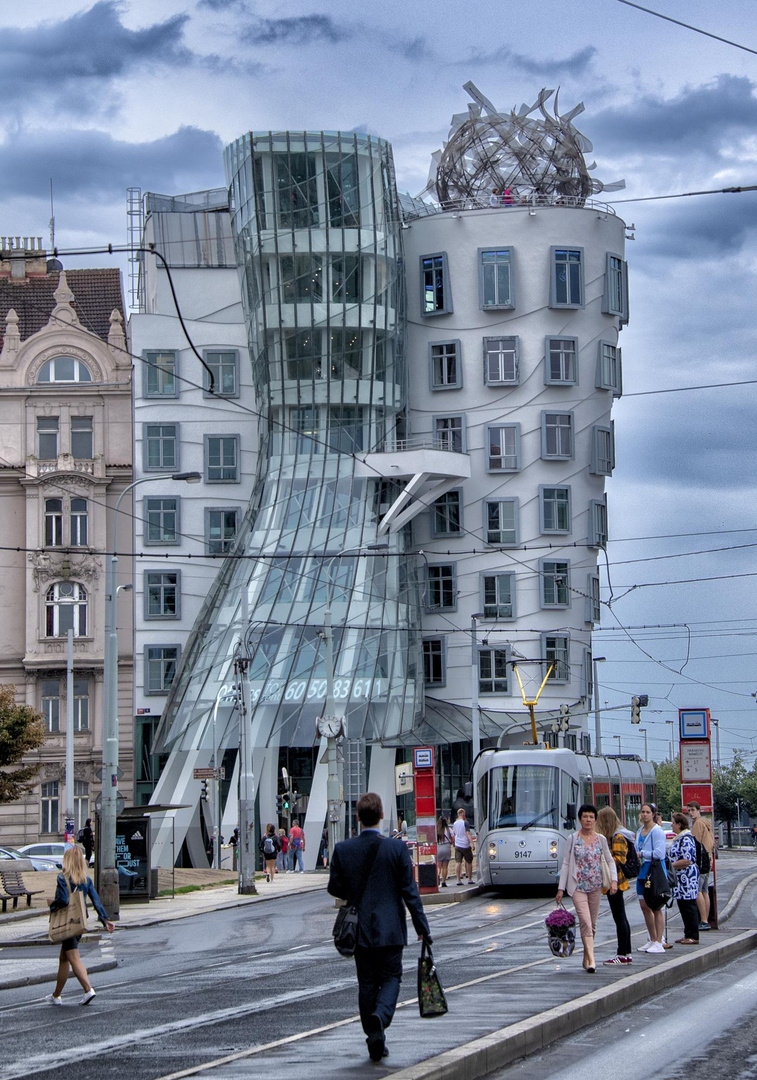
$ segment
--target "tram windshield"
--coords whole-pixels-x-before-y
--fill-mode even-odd
[[[493,768],[490,773],[489,828],[527,827],[531,825],[554,828],[558,828],[559,794],[559,769],[555,767],[525,764]]]

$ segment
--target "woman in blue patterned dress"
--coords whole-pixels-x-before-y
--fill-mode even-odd
[[[670,850],[670,857],[677,876],[677,882],[672,894],[678,905],[683,922],[684,936],[675,943],[683,945],[694,945],[699,943],[699,918],[696,900],[699,892],[699,871],[697,866],[695,841],[690,829],[690,822],[685,814],[679,812],[672,815],[672,827],[676,835]]]

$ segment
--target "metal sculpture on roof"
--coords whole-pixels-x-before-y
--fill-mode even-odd
[[[459,206],[495,191],[509,196],[513,200],[542,196],[551,201],[564,198],[574,205],[582,205],[588,197],[600,192],[623,189],[625,180],[606,184],[589,175],[597,163],[587,164],[585,155],[592,151],[592,143],[574,126],[573,121],[585,108],[582,102],[562,116],[558,110],[558,91],[543,89],[532,106],[521,105],[519,111],[501,112],[469,81],[463,86],[473,100],[468,106],[468,112],[453,115],[448,141],[433,155],[427,190],[435,194],[441,206]],[[554,95],[551,113],[546,105]]]

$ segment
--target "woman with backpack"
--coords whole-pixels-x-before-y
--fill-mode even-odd
[[[625,909],[625,896],[629,887],[629,878],[635,876],[639,869],[639,863],[634,844],[624,833],[615,811],[607,805],[598,812],[596,830],[607,839],[617,871],[618,883],[618,891],[614,893],[602,889],[607,896],[617,935],[617,952],[615,956],[602,962],[606,965],[626,965],[632,963],[631,932]]]
[[[259,849],[264,857],[266,878],[266,882],[273,882],[276,869],[276,863],[277,855],[280,849],[280,845],[274,825],[269,823],[259,845]]]
[[[642,863],[636,880],[636,890],[650,939],[643,945],[639,947],[639,951],[654,954],[663,954],[665,950],[664,942],[665,918],[663,907],[654,912],[646,903],[644,897],[645,884],[652,867],[652,861],[664,860],[666,855],[666,839],[664,830],[655,824],[654,817],[657,812],[657,806],[644,802],[639,813],[641,824],[636,836],[636,850]]]
[[[685,946],[699,944],[699,915],[697,905],[697,898],[699,894],[699,872],[697,861],[696,841],[690,830],[689,818],[681,812],[672,814],[672,828],[676,835],[670,850],[670,858],[677,877],[677,883],[673,889],[672,898],[676,899],[683,923],[684,936],[675,942]]]

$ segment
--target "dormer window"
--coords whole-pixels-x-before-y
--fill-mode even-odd
[[[37,378],[37,383],[92,383],[92,376],[85,364],[76,358],[68,356],[58,356],[47,361],[42,365]]]

